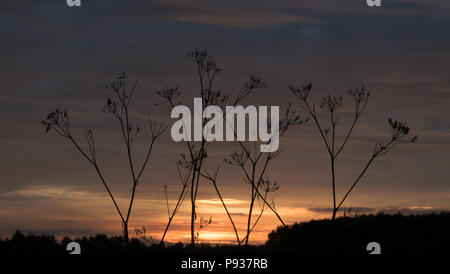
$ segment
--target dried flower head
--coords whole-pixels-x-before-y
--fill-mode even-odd
[[[339,97],[328,95],[324,97],[319,105],[319,106],[323,111],[332,113],[336,111],[338,108],[342,107],[342,97]]]

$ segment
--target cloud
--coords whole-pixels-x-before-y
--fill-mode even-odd
[[[249,201],[245,201],[236,199],[228,198],[224,198],[223,200],[225,204],[229,205],[242,204],[247,204],[248,202]],[[221,205],[222,203],[220,199],[211,199],[207,200],[197,200],[198,203],[201,204],[217,205]]]
[[[342,212],[350,210],[355,213],[369,213],[374,212],[377,210],[375,208],[363,207],[341,207],[340,210]],[[315,207],[311,208],[308,208],[309,211],[320,213],[329,213],[333,211],[333,208],[329,207]]]
[[[172,20],[184,22],[208,24],[238,27],[253,28],[268,27],[281,24],[300,23],[311,23],[319,21],[309,17],[291,14],[265,12],[243,11],[226,11],[221,13],[214,13],[186,14],[171,16]]]
[[[92,192],[76,190],[72,187],[61,187],[55,186],[37,185],[26,188],[19,189],[3,193],[0,197],[5,198],[19,197],[26,198],[35,198],[58,199],[97,199],[101,198],[96,195]]]
[[[351,210],[351,213],[364,214],[376,213],[395,214],[400,213],[404,215],[418,214],[422,214],[439,213],[443,211],[449,211],[450,209],[439,208],[427,206],[413,206],[409,207],[385,207],[381,208],[363,207],[341,207],[340,210],[341,213]],[[315,207],[313,208],[308,208],[309,211],[320,213],[329,213],[334,210],[330,207]]]

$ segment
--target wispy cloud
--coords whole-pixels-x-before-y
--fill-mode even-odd
[[[340,210],[341,213],[347,211],[354,213],[363,214],[376,213],[395,214],[400,213],[405,215],[416,214],[421,214],[438,213],[444,211],[449,211],[450,209],[439,208],[428,206],[413,206],[409,207],[384,207],[380,208],[362,207],[341,207]],[[315,208],[309,208],[307,209],[313,212],[326,213],[330,213],[333,209],[329,207],[319,207]]]
[[[212,13],[208,12],[195,14],[184,14],[172,16],[171,19],[177,21],[185,22],[228,26],[250,28],[264,28],[283,24],[298,23],[310,23],[317,22],[317,19],[299,15],[283,13],[262,12],[248,11],[242,11],[231,10],[227,11],[223,11],[220,13]]]
[[[1,194],[0,197],[7,198],[15,197],[30,198],[36,198],[59,199],[96,199],[101,198],[92,192],[86,191],[76,190],[72,187],[60,187],[56,186],[36,185],[31,187],[14,190],[7,192]]]

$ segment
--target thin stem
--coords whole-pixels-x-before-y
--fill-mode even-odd
[[[347,197],[356,185],[360,180],[367,170],[373,161],[376,157],[374,154],[367,163],[360,174],[359,175],[355,181],[344,196],[341,201],[335,209],[336,213],[337,212]]]
[[[359,115],[355,115],[355,117],[351,126],[348,132],[344,141],[337,151],[334,155],[336,157],[338,156],[345,146],[348,141],[353,130],[355,126],[358,119]]]
[[[119,208],[117,203],[105,180],[97,164],[98,163],[93,162],[81,148],[75,140],[70,134],[68,137],[69,139],[74,145],[81,154],[93,165],[97,173],[109,195],[123,223],[125,223],[125,220],[120,209]]]
[[[217,184],[216,179],[213,178],[207,175],[200,173],[203,177],[211,181],[221,202],[224,208],[231,223],[236,236],[237,242],[239,246],[241,243],[240,239],[239,241],[239,236],[235,224],[231,215],[227,207],[219,190],[217,186]]]
[[[332,180],[332,186],[333,204],[333,214],[332,218],[334,221],[336,213],[337,209],[336,208],[336,196],[335,179],[335,158],[333,157],[331,157],[331,162]]]
[[[181,174],[181,172],[177,164],[177,168],[179,176],[182,182],[183,186],[182,190],[177,201],[177,203],[173,210],[172,214],[170,216],[167,224],[163,233],[162,237],[160,241],[160,245],[163,245],[165,237],[173,219],[181,206],[184,199],[184,195],[187,187],[188,186],[187,181],[187,180],[190,176],[191,170],[189,170],[189,172],[183,180],[183,178]]]
[[[310,115],[312,116],[319,131],[326,147],[329,154],[332,155],[333,155],[329,144],[320,124],[317,116],[315,110],[312,110],[306,100],[304,100],[305,105]]]

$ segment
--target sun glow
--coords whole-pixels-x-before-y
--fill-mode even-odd
[[[197,202],[201,204],[207,204],[218,205],[222,205],[222,202],[219,200],[221,199],[211,199],[207,200],[198,200]],[[226,205],[233,204],[242,204],[249,203],[246,201],[240,200],[228,198],[224,198],[223,200]]]

